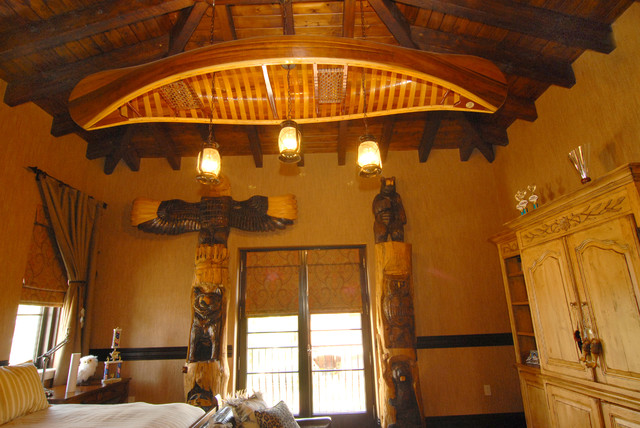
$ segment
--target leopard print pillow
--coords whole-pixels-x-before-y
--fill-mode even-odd
[[[294,417],[283,400],[269,409],[254,411],[260,428],[300,428]]]

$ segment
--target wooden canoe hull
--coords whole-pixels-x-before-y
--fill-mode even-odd
[[[277,36],[236,40],[194,50],[138,66],[101,72],[87,77],[77,84],[70,96],[69,109],[72,118],[83,128],[91,130],[130,123],[151,122],[177,122],[208,123],[211,117],[216,124],[277,124],[289,117],[300,123],[325,122],[419,111],[446,110],[493,113],[504,103],[507,95],[507,82],[501,71],[490,61],[476,57],[432,53],[348,38],[300,36]],[[287,74],[286,63],[295,65]]]

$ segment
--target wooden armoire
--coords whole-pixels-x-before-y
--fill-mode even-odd
[[[640,427],[640,244],[638,240],[640,220],[640,163],[625,165],[569,194],[529,212],[506,224],[506,229],[492,239],[498,247],[501,261],[526,418],[529,427]],[[538,351],[539,366],[526,362],[531,350]]]

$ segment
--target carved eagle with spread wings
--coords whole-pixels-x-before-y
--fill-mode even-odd
[[[205,245],[222,244],[226,245],[229,232],[231,227],[247,231],[272,231],[278,229],[283,229],[297,218],[297,203],[294,195],[288,195],[273,197],[268,197],[256,195],[244,201],[235,201],[229,196],[204,197],[198,202],[192,203],[176,199],[159,201],[143,198],[138,198],[134,201],[131,214],[131,224],[141,230],[151,233],[172,235],[199,231],[199,243]]]

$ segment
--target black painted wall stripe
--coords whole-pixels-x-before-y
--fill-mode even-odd
[[[441,336],[421,336],[417,337],[417,349],[436,349],[466,347],[509,346],[513,345],[512,333],[497,333],[495,334],[455,335]],[[187,352],[187,346],[180,347],[159,347],[137,348],[123,348],[119,349],[121,357],[124,361],[164,360],[170,360],[179,359],[186,360]],[[105,361],[107,357],[113,350],[109,348],[96,348],[90,350],[90,354],[98,356],[99,361]],[[233,352],[231,344],[227,348],[227,356],[231,357]]]
[[[183,346],[181,347],[159,347],[137,348],[119,348],[118,350],[123,361],[137,361],[160,360],[173,360],[177,359],[186,360],[188,347]],[[96,348],[94,349],[90,349],[90,354],[97,356],[99,361],[105,361],[108,355],[112,352],[112,348]],[[233,355],[233,350],[231,345],[227,345],[227,354],[229,358]]]
[[[521,412],[517,413],[500,413],[488,414],[466,415],[459,415],[432,417],[425,417],[426,425],[430,428],[526,428],[526,422],[524,413]]]
[[[470,347],[503,346],[513,346],[513,338],[511,333],[496,333],[494,334],[455,335],[439,336],[421,336],[417,337],[417,349],[438,349],[447,348]]]

